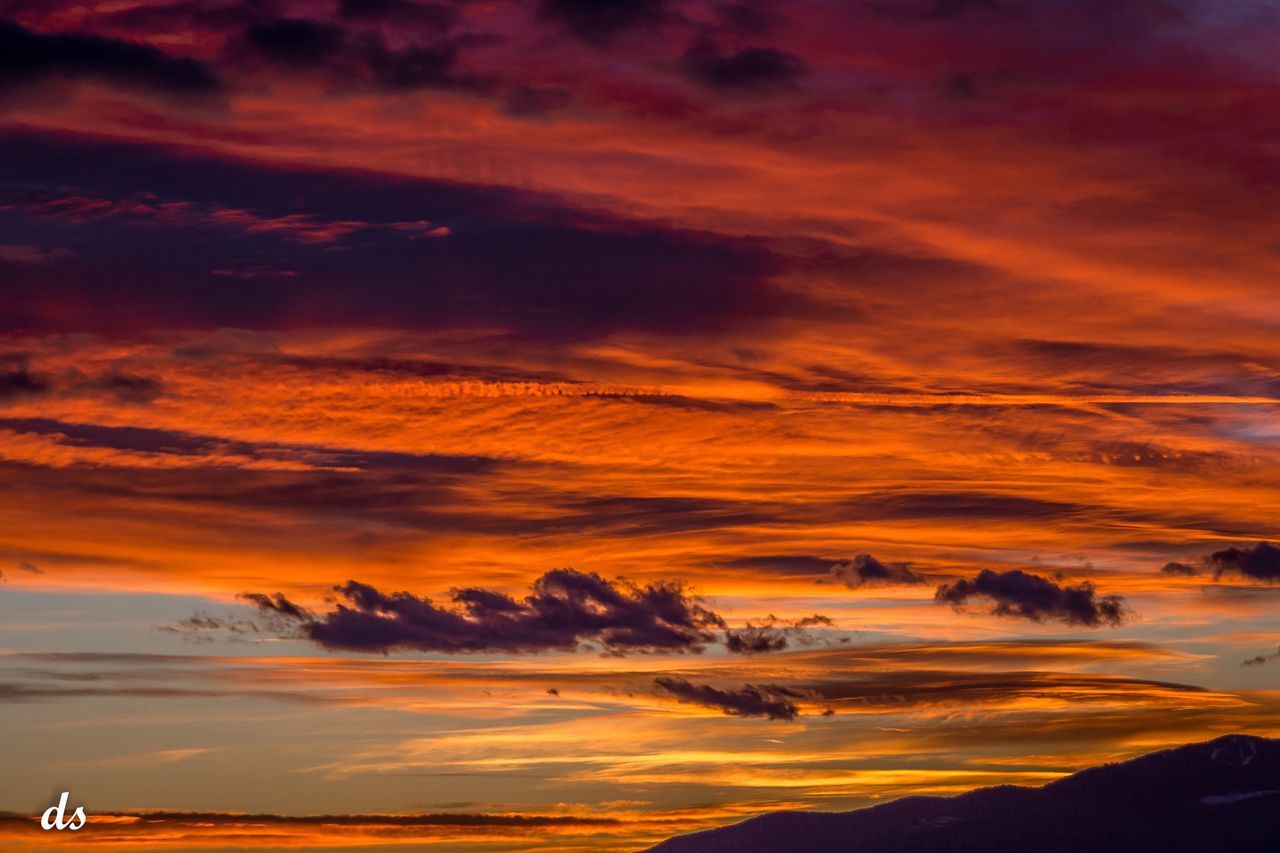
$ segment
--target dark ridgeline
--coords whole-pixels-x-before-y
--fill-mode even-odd
[[[650,849],[649,853],[972,853],[1254,853],[1280,852],[1280,741],[1234,734],[1211,741],[1153,753],[1130,761],[1087,769],[1039,788],[1007,786],[979,789],[957,797],[913,797],[846,813],[775,812],[727,827],[672,838]]]

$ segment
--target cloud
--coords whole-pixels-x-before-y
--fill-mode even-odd
[[[1280,659],[1280,650],[1277,650],[1276,652],[1264,655],[1261,654],[1242,662],[1240,666],[1252,666],[1263,665],[1273,660]]]
[[[0,87],[31,83],[54,77],[95,77],[118,84],[139,86],[166,94],[204,96],[217,92],[221,87],[218,79],[204,63],[190,58],[173,58],[153,46],[88,35],[47,34],[31,31],[14,22],[0,21]]]
[[[789,688],[774,685],[758,686],[748,684],[739,689],[723,690],[707,684],[694,684],[683,678],[666,676],[660,676],[654,679],[654,683],[660,690],[677,698],[681,702],[719,709],[726,715],[748,717],[759,716],[774,720],[793,720],[800,712],[794,700],[803,695]]]
[[[910,570],[908,563],[884,563],[867,553],[861,553],[850,562],[838,563],[830,567],[830,574],[833,579],[851,589],[865,586],[922,584],[926,582],[925,577]]]
[[[247,42],[263,56],[272,61],[298,66],[314,66],[323,64],[332,59],[343,46],[344,34],[340,28],[312,20],[286,18],[250,26],[246,33]]]
[[[1214,580],[1218,579],[1225,575],[1237,574],[1249,579],[1271,583],[1280,582],[1280,546],[1267,542],[1259,542],[1251,546],[1241,547],[1231,547],[1214,552],[1206,558],[1207,565],[1214,570]]]
[[[377,84],[392,90],[403,90],[436,87],[473,87],[478,85],[473,78],[456,73],[455,68],[458,61],[458,48],[454,42],[442,41],[432,45],[416,46],[396,51],[379,47],[369,48],[364,56]]]
[[[158,328],[288,329],[339,324],[417,330],[477,328],[527,342],[591,340],[627,330],[664,334],[723,333],[746,322],[767,327],[783,317],[806,316],[816,308],[810,298],[782,286],[788,261],[761,240],[681,230],[593,211],[575,212],[556,200],[527,192],[403,178],[394,181],[332,170],[285,169],[196,155],[180,158],[159,148],[17,133],[0,137],[0,185],[16,188],[0,194],[15,228],[37,227],[76,247],[76,257],[52,266],[52,276],[23,266],[6,284],[0,329],[118,334]],[[293,274],[273,281],[212,274],[238,262],[288,270]],[[101,271],[110,271],[110,289],[93,283]],[[608,289],[585,284],[608,280]]]
[[[19,397],[40,395],[57,391],[75,394],[84,393],[96,396],[101,395],[122,403],[150,403],[164,391],[163,383],[158,379],[126,373],[116,370],[88,377],[75,367],[56,376],[33,372],[27,358],[24,354],[0,354],[0,401]]]
[[[241,639],[247,635],[257,635],[261,633],[259,626],[251,621],[232,618],[217,617],[201,612],[196,612],[191,616],[169,625],[156,626],[155,631],[178,635],[189,642],[202,643],[214,642],[216,634],[227,634],[233,639]]]
[[[20,355],[0,355],[0,401],[42,394],[50,390],[50,385],[46,378],[32,373],[25,357]]]
[[[786,650],[792,642],[802,645],[813,645],[819,641],[807,629],[818,626],[831,626],[833,621],[828,617],[816,614],[797,620],[781,620],[771,614],[761,624],[748,621],[742,629],[725,629],[724,642],[728,651],[740,654],[753,654]]]
[[[964,519],[1010,519],[1045,520],[1072,516],[1087,511],[1089,507],[1071,503],[983,491],[911,491],[887,490],[867,493],[849,499],[848,506],[864,518],[875,519],[951,518]]]
[[[102,375],[86,378],[73,384],[72,389],[104,394],[122,403],[144,404],[152,402],[164,393],[164,383],[157,378],[114,371]]]
[[[257,593],[243,593],[238,597],[253,604],[261,611],[268,614],[273,614],[290,620],[307,621],[312,618],[311,612],[290,601],[281,593],[277,593],[273,596]]]
[[[1199,574],[1198,570],[1193,566],[1186,563],[1174,561],[1170,561],[1163,566],[1161,570],[1161,574],[1169,576],[1195,576]]]
[[[755,92],[767,92],[794,87],[807,69],[801,58],[787,52],[771,48],[747,48],[734,52],[723,52],[713,41],[701,39],[688,49],[681,61],[683,71],[689,79],[716,90]]]
[[[411,0],[339,0],[338,13],[341,18],[351,21],[387,21],[402,25],[416,25],[442,31],[446,30],[456,22],[458,17],[457,10],[448,5],[440,3],[422,3]]]
[[[448,236],[448,230],[422,220],[412,221],[370,222],[351,220],[330,220],[307,214],[295,213],[275,216],[263,215],[253,210],[215,204],[206,206],[179,199],[163,199],[150,192],[117,199],[81,194],[74,195],[28,192],[13,195],[1,209],[19,209],[40,217],[77,225],[84,225],[111,219],[128,224],[142,224],[171,228],[198,229],[223,229],[250,235],[272,235],[301,245],[329,245],[357,236],[370,236],[375,232],[403,235],[405,239]]]
[[[41,575],[45,574],[44,570],[35,564],[30,562],[22,561],[24,562],[19,562],[17,568],[24,572],[37,575]]]
[[[375,31],[349,32],[340,27],[310,19],[284,18],[251,26],[245,33],[244,41],[249,51],[271,63],[296,69],[317,69],[338,80],[372,83],[384,89],[399,90],[435,87],[479,88],[478,80],[468,75],[457,73],[459,42],[440,35],[453,22],[442,16],[428,16],[434,20],[430,35],[424,42],[412,40],[393,48]],[[387,17],[403,24],[407,11],[402,8],[395,12],[388,6]],[[360,11],[354,18],[382,17]]]
[[[922,709],[941,706],[977,708],[1026,704],[1030,700],[1046,703],[1089,703],[1137,705],[1155,705],[1193,701],[1221,702],[1225,694],[1216,694],[1194,685],[1121,676],[1071,672],[920,670],[836,673],[820,680],[794,685],[805,697],[833,703],[845,710],[868,710],[873,712],[889,707]]]
[[[451,607],[441,607],[407,592],[385,594],[370,585],[352,581],[334,588],[342,600],[332,611],[313,617],[278,593],[274,598],[252,593],[242,596],[264,610],[296,622],[298,634],[328,648],[383,653],[397,649],[452,653],[575,651],[593,644],[610,653],[700,652],[715,637],[709,629],[722,627],[724,621],[676,582],[659,582],[642,586],[569,569],[549,570],[533,583],[530,594],[520,601],[495,591],[476,588],[454,589]]]
[[[0,244],[0,262],[15,264],[40,265],[71,257],[73,254],[69,249],[59,248],[48,251],[35,246],[22,244]]]
[[[584,42],[602,44],[625,30],[654,23],[662,19],[667,12],[665,0],[543,0],[538,13],[541,19],[558,23],[568,32]]]
[[[1117,595],[1098,596],[1092,583],[1086,581],[1074,586],[1061,586],[1045,578],[1019,570],[997,571],[983,569],[973,580],[963,579],[936,587],[935,601],[961,608],[975,598],[992,602],[991,615],[1024,618],[1039,622],[1050,620],[1073,626],[1098,627],[1103,625],[1118,626],[1128,617],[1123,598]]]

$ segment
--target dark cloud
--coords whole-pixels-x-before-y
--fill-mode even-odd
[[[114,371],[99,376],[89,377],[74,383],[74,389],[103,394],[113,398],[122,403],[149,404],[164,393],[164,383],[157,378]]]
[[[1252,666],[1263,665],[1273,660],[1280,659],[1280,650],[1269,654],[1261,654],[1242,662],[1240,666]]]
[[[805,65],[799,57],[777,49],[753,47],[731,52],[724,52],[712,41],[703,38],[689,48],[682,58],[682,69],[689,79],[714,89],[750,92],[767,92],[794,87],[805,72]]]
[[[1199,686],[1109,675],[1027,671],[990,672],[953,670],[904,670],[887,672],[851,673],[846,677],[802,683],[795,688],[806,696],[844,706],[877,708],[882,706],[913,707],[996,705],[1066,697],[1078,702],[1088,701],[1141,704],[1162,693],[1173,692],[1191,694],[1208,692]]]
[[[116,371],[90,376],[73,369],[56,377],[35,372],[24,355],[0,355],[0,401],[26,396],[34,396],[56,391],[106,396],[122,403],[149,403],[163,393],[163,384],[158,379]]]
[[[245,32],[248,43],[263,56],[272,61],[299,66],[316,66],[331,61],[343,47],[344,33],[340,28],[313,20],[301,19],[281,19],[252,26]]]
[[[388,488],[415,483],[420,490],[431,486],[416,477],[436,476],[446,478],[480,475],[492,470],[497,461],[482,457],[421,455],[383,451],[366,451],[305,445],[291,445],[237,441],[217,436],[142,427],[120,427],[73,423],[41,418],[0,418],[0,428],[51,437],[60,444],[108,448],[123,451],[191,457],[232,454],[254,459],[288,459],[316,467],[317,485],[337,490],[356,512],[363,504],[351,485],[352,479],[341,474],[386,472],[391,479],[383,485]],[[287,493],[306,486],[288,474],[278,479],[269,473],[255,483],[255,472],[243,471],[239,474],[246,489],[242,494],[252,506],[263,505],[256,497],[280,489]],[[165,483],[166,474],[153,481],[139,480],[139,485],[154,495],[180,496],[171,490],[184,488],[180,482]],[[210,500],[237,502],[237,492],[226,488],[231,483],[220,483],[221,498],[210,496]],[[319,498],[308,503],[315,507],[327,507],[329,502]],[[299,506],[305,505],[301,495],[292,495],[289,499]],[[181,494],[183,500],[195,499],[193,494]],[[332,469],[348,469],[335,474]]]
[[[299,623],[312,619],[310,611],[295,604],[279,593],[273,596],[245,593],[237,597],[256,607],[260,617],[254,621],[233,615],[215,616],[199,610],[191,616],[173,623],[154,627],[159,632],[177,635],[190,642],[209,643],[218,640],[233,642],[253,641],[259,638],[276,637],[297,637]]]
[[[130,85],[174,95],[207,96],[220,90],[219,80],[208,67],[195,59],[171,57],[153,46],[88,35],[37,33],[11,21],[0,21],[0,89],[57,77],[70,78],[94,77],[123,85]]]
[[[683,678],[666,676],[660,676],[654,679],[654,683],[660,690],[677,698],[682,702],[718,709],[727,715],[749,717],[753,716],[766,717],[772,720],[793,720],[800,712],[793,699],[802,698],[801,694],[789,688],[773,685],[756,686],[748,684],[738,689],[725,690],[706,684],[694,684]]]
[[[959,608],[975,599],[992,602],[991,615],[1024,618],[1039,622],[1049,620],[1086,627],[1118,626],[1127,618],[1127,612],[1121,595],[1098,596],[1092,583],[1086,581],[1074,586],[1062,586],[1048,579],[1019,570],[997,571],[983,569],[973,580],[965,579],[937,586],[935,600]]]
[[[46,378],[33,373],[25,357],[18,355],[0,355],[0,402],[21,397],[41,394],[50,390],[50,384]]]
[[[44,570],[33,563],[24,561],[17,564],[18,569],[29,574],[41,575],[45,574]]]
[[[867,553],[861,553],[849,562],[837,563],[830,567],[830,576],[850,589],[866,586],[923,584],[927,581],[925,577],[912,571],[905,562],[884,563]]]
[[[406,592],[387,594],[355,580],[334,588],[341,600],[334,610],[311,618],[281,595],[270,598],[252,593],[244,596],[264,610],[294,617],[301,635],[328,648],[369,652],[386,652],[397,649],[452,653],[573,651],[593,644],[610,653],[700,652],[714,637],[710,629],[722,627],[724,621],[676,582],[660,582],[641,586],[567,568],[547,572],[533,583],[530,594],[520,601],[494,591],[475,588],[454,589],[451,606],[442,607]]]
[[[444,31],[457,22],[457,10],[451,6],[443,3],[415,2],[411,0],[340,0],[338,7],[338,16],[351,21],[389,21],[399,25],[414,25]]]
[[[771,615],[758,624],[748,621],[742,629],[725,629],[724,642],[728,651],[740,654],[753,654],[786,650],[793,642],[802,645],[812,645],[819,641],[808,629],[820,626],[832,626],[832,619],[816,614],[797,620],[783,620]]]
[[[0,202],[0,229],[30,230],[76,244],[76,256],[51,268],[6,275],[4,300],[0,300],[0,329],[127,333],[159,327],[277,329],[347,324],[409,329],[480,328],[528,341],[592,339],[628,330],[667,334],[712,333],[812,310],[804,298],[781,288],[784,260],[758,241],[668,228],[570,209],[549,197],[509,190],[361,174],[278,168],[194,156],[182,157],[151,147],[12,133],[0,137],[0,187],[44,187],[40,211],[21,205],[11,189]],[[117,213],[89,218],[49,215],[69,190],[78,198],[115,202]],[[236,263],[291,271],[265,288],[261,279],[214,275]],[[384,70],[405,83],[431,75],[430,64],[414,61],[411,68]],[[431,239],[407,228],[417,222],[448,228]],[[194,215],[156,216],[157,205]],[[520,182],[514,172],[495,176],[495,182]],[[337,241],[345,251],[322,251]]]
[[[645,535],[657,533],[674,533],[750,525],[767,522],[771,516],[768,506],[729,499],[653,496],[649,497],[618,496],[583,499],[565,502],[560,507],[566,511],[566,515],[544,520],[544,530],[580,531],[588,529],[607,530],[613,535]]]
[[[476,85],[474,79],[456,72],[459,56],[457,44],[445,40],[431,45],[410,47],[402,50],[389,50],[378,45],[365,49],[365,59],[375,81],[384,88],[398,90],[438,87],[457,87],[470,88]]]
[[[231,539],[271,528],[308,548],[367,549],[373,541],[390,548],[420,538],[423,531],[536,534],[539,529],[536,514],[507,514],[477,501],[475,491],[497,474],[494,461],[461,457],[418,458],[411,455],[323,450],[318,458],[304,449],[283,453],[255,451],[254,457],[292,459],[291,470],[269,470],[235,459],[237,442],[230,442],[225,452],[215,447],[207,460],[198,454],[176,466],[67,465],[54,467],[0,460],[0,479],[11,492],[50,506],[76,501],[82,522],[108,525],[129,524],[139,514],[181,514],[201,536]],[[109,434],[109,441],[152,441],[152,437],[135,435]],[[317,463],[336,468],[308,466]],[[102,559],[91,552],[88,559]]]
[[[258,635],[262,632],[256,622],[230,617],[216,617],[203,612],[197,612],[190,616],[175,623],[154,627],[159,632],[177,635],[189,642],[200,643],[209,643],[215,640],[216,635],[225,635],[233,639],[242,639],[247,636]]]
[[[667,12],[667,0],[542,0],[538,15],[544,20],[556,22],[568,32],[583,41],[596,44],[604,43],[625,30],[658,22],[664,18]]]
[[[1162,566],[1161,573],[1168,576],[1195,576],[1199,574],[1198,570],[1193,566],[1186,563],[1175,561],[1171,561]]]
[[[1207,565],[1213,569],[1215,581],[1225,575],[1239,575],[1249,579],[1271,583],[1280,582],[1280,547],[1270,542],[1259,542],[1251,546],[1239,547],[1231,547],[1214,552],[1206,558]]]
[[[310,611],[290,601],[281,593],[277,593],[273,596],[257,593],[244,593],[238,597],[253,604],[262,612],[269,615],[274,615],[288,620],[301,621],[309,621],[312,617]]]
[[[851,498],[847,501],[848,507],[864,518],[881,519],[938,518],[994,518],[1045,519],[1066,517],[1088,511],[1088,506],[1000,493],[969,491],[940,492],[920,491],[886,491],[869,493]]]
[[[476,78],[457,72],[460,42],[431,27],[428,34],[409,39],[399,38],[393,47],[377,30],[346,29],[316,20],[285,18],[255,25],[246,30],[244,42],[251,53],[275,64],[300,69],[313,69],[342,87],[371,85],[388,90],[404,90],[424,88],[479,88]],[[397,27],[407,27],[402,20],[396,20]],[[440,26],[447,29],[448,21],[442,21]]]

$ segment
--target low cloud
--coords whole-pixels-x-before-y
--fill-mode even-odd
[[[312,619],[312,614],[307,610],[291,602],[282,593],[277,593],[273,596],[257,593],[244,593],[238,597],[254,605],[263,613],[297,621],[308,621]]]
[[[1073,626],[1093,627],[1122,625],[1128,615],[1123,598],[1117,595],[1099,596],[1092,583],[1086,581],[1074,586],[1063,586],[1048,579],[1019,570],[997,571],[983,569],[974,579],[963,579],[938,586],[934,597],[937,602],[950,604],[958,609],[975,600],[991,602],[990,615],[1030,619],[1037,622],[1054,621]]]
[[[1206,563],[1214,572],[1214,579],[1218,580],[1225,575],[1238,575],[1252,580],[1274,583],[1280,581],[1280,546],[1267,542],[1259,542],[1251,546],[1227,548],[1210,554],[1206,559]]]
[[[1265,655],[1261,654],[1242,662],[1240,666],[1252,666],[1263,665],[1274,660],[1280,659],[1280,648],[1276,652]]]
[[[1170,576],[1196,576],[1200,572],[1193,566],[1186,563],[1174,561],[1170,561],[1164,565],[1160,571],[1163,575]]]
[[[863,553],[857,555],[853,560],[833,565],[829,571],[833,579],[851,589],[866,586],[891,585],[913,585],[926,583],[925,577],[910,570],[909,564],[901,562],[889,563],[882,562],[870,554]]]
[[[255,622],[231,617],[216,617],[200,611],[189,617],[169,625],[156,626],[155,631],[179,636],[188,642],[199,643],[212,643],[220,636],[233,640],[243,640],[262,634],[261,630]]]
[[[725,629],[724,640],[727,651],[746,655],[786,650],[791,644],[814,645],[820,640],[808,629],[819,626],[832,626],[832,620],[828,617],[816,614],[797,620],[782,620],[772,615],[760,622],[747,622],[743,629]]]
[[[800,712],[793,699],[802,698],[802,694],[789,688],[774,685],[766,686],[746,685],[738,689],[722,689],[706,684],[694,684],[685,679],[677,677],[660,676],[654,679],[655,686],[662,692],[675,697],[682,702],[721,710],[725,715],[749,717],[766,717],[772,720],[793,720]]]
[[[333,611],[313,616],[281,594],[272,596],[250,593],[242,596],[263,611],[293,622],[298,635],[332,649],[383,653],[398,649],[451,653],[524,653],[577,650],[594,646],[610,654],[702,651],[715,637],[711,630],[725,626],[723,620],[677,582],[658,582],[642,586],[566,568],[547,572],[533,583],[529,595],[519,600],[498,592],[477,588],[454,589],[451,606],[441,606],[407,592],[384,593],[373,587],[353,580],[334,589],[340,600]]]

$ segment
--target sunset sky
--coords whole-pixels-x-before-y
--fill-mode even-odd
[[[636,851],[669,836],[781,808],[848,809],[903,795],[1050,781],[1081,767],[1230,732],[1280,735],[1280,529],[1280,97],[1279,8],[1257,0],[0,0],[0,699],[6,772],[0,775],[0,835],[6,849]],[[88,811],[89,827],[68,840],[31,823],[64,790]]]

